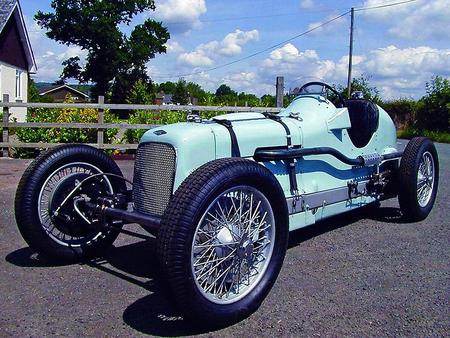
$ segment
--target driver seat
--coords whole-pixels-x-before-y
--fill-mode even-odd
[[[378,127],[379,117],[379,113],[377,105],[370,101],[362,99],[350,99],[345,101],[345,105],[348,110],[351,124],[351,128],[348,131],[349,136],[353,144],[358,148],[362,148],[367,145]]]

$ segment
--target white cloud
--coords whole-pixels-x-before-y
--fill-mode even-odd
[[[179,53],[183,51],[184,51],[184,49],[179,43],[175,41],[170,41],[170,40],[165,44],[167,51],[167,53]]]
[[[419,1],[408,3],[401,5],[360,12],[369,20],[381,22],[389,26],[388,33],[395,37],[412,40],[439,39],[448,36],[448,32],[450,12],[450,2],[447,0],[419,0]],[[369,0],[364,3],[364,7],[369,7],[391,3],[391,0]]]
[[[201,23],[199,17],[207,12],[205,0],[160,0],[156,2],[156,9],[154,13],[149,14],[156,19],[161,21],[170,28],[170,32],[174,34],[179,33],[185,33],[190,31],[195,28],[201,27]]]
[[[309,9],[314,7],[314,3],[313,0],[302,0],[300,3],[300,7],[304,9]]]
[[[69,58],[75,57],[77,56],[81,59],[79,60],[84,60],[87,56],[87,51],[78,46],[69,46],[64,52],[60,53],[57,55],[57,59],[62,62],[63,61]]]
[[[324,20],[311,23],[308,27],[308,31],[309,30],[315,29],[309,34],[314,35],[320,34],[326,32],[332,32],[343,26],[347,21],[346,17],[344,16],[338,18],[334,20],[333,21],[334,18],[338,16],[338,14],[333,14],[335,15],[331,15],[327,16]],[[324,26],[320,26],[322,25],[326,22],[329,22],[327,21],[331,21]]]
[[[243,91],[260,96],[267,93],[274,95],[275,89],[275,77],[281,75],[285,77],[286,90],[303,84],[310,81],[319,80],[333,84],[345,85],[347,77],[348,65],[348,55],[343,56],[336,60],[321,58],[316,50],[301,50],[291,42],[271,52],[264,60],[255,64],[251,71],[247,70],[229,73],[221,77],[214,73],[204,73],[188,76],[186,80],[200,83],[206,90],[215,91],[220,84],[225,83],[238,92]],[[370,83],[378,88],[383,99],[390,99],[402,97],[410,97],[419,98],[425,94],[425,83],[430,80],[433,75],[439,75],[450,78],[450,49],[439,49],[426,46],[401,48],[392,45],[386,47],[372,50],[362,55],[353,55],[353,76],[357,77],[364,74],[370,78]]]
[[[262,62],[262,67],[265,73],[272,78],[277,75],[281,74],[287,77],[295,78],[296,77],[322,79],[330,69],[334,69],[334,63],[330,61],[325,61],[321,60],[318,54],[315,50],[309,50],[301,51],[291,43],[289,43],[275,50],[270,53],[269,57]]]
[[[185,64],[190,65],[196,67],[208,66],[214,64],[213,60],[201,52],[197,51],[192,52],[180,54],[177,60],[181,64]]]
[[[236,31],[228,34],[220,41],[214,40],[197,46],[194,51],[180,54],[178,58],[178,63],[194,66],[207,66],[213,64],[216,59],[222,56],[234,56],[240,54],[244,45],[252,41],[258,40],[259,36],[258,30],[244,31],[237,29]]]
[[[369,72],[381,77],[391,77],[420,76],[425,73],[441,73],[443,72],[450,73],[450,49],[446,49],[440,50],[424,46],[412,48],[401,49],[392,45],[387,47],[378,49],[370,52],[368,61],[366,62],[365,67]]]
[[[393,98],[401,96],[410,96],[419,97],[423,95],[425,83],[434,75],[450,76],[450,49],[438,49],[424,46],[420,47],[401,49],[393,45],[373,50],[364,55],[353,55],[354,78],[363,74],[371,77],[371,83],[379,88],[384,98]],[[264,76],[260,75],[268,83],[277,75],[285,75],[287,87],[294,87],[304,82],[312,80],[321,80],[332,83],[345,83],[348,67],[348,55],[342,57],[337,61],[321,59],[317,52],[313,50],[300,51],[292,44],[287,44],[270,53],[269,57],[262,62]]]

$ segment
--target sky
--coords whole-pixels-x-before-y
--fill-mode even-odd
[[[214,92],[223,82],[236,91],[243,91],[260,96],[264,94],[275,94],[275,76],[284,76],[286,91],[310,81],[318,80],[334,84],[346,84],[348,67],[350,15],[345,15],[319,28],[320,25],[346,12],[352,8],[374,7],[403,1],[399,0],[260,0],[221,1],[217,0],[156,0],[156,10],[143,13],[134,18],[132,25],[140,23],[147,18],[154,18],[168,27],[171,37],[167,44],[167,53],[158,56],[147,64],[148,75],[156,82],[175,81],[182,77],[186,80],[198,83],[204,88]],[[371,84],[377,87],[383,99],[408,98],[419,98],[425,94],[425,85],[434,74],[450,78],[450,0],[417,0],[405,4],[377,9],[360,10],[355,12],[353,75],[369,77]],[[61,73],[61,62],[69,57],[80,56],[82,60],[88,53],[77,46],[62,45],[46,37],[45,33],[32,19],[37,10],[51,11],[50,0],[20,0],[38,67],[37,74],[33,76],[36,81],[55,81]],[[302,33],[312,29],[311,33],[289,40]],[[122,27],[125,33],[130,32],[130,27]],[[245,57],[258,53],[253,57]]]

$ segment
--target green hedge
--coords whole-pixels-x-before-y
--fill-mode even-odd
[[[436,142],[443,143],[450,143],[450,133],[446,132],[434,131],[425,130],[421,130],[414,128],[407,128],[402,130],[398,130],[397,133],[398,138],[409,139],[413,138],[414,137],[422,136],[427,137]]]

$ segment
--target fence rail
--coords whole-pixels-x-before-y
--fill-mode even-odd
[[[90,145],[102,149],[117,149],[124,150],[137,148],[137,144],[110,144],[104,143],[104,129],[149,129],[160,125],[139,124],[117,123],[104,123],[104,112],[106,109],[115,110],[129,110],[134,111],[139,110],[152,111],[155,113],[162,111],[197,112],[208,111],[229,113],[236,112],[264,112],[277,113],[282,108],[263,107],[212,106],[174,105],[146,105],[124,104],[105,104],[103,96],[100,96],[97,103],[33,103],[9,102],[9,95],[3,95],[3,102],[0,102],[0,106],[3,110],[3,118],[1,126],[3,130],[2,135],[2,142],[0,142],[0,146],[3,156],[8,158],[11,148],[49,148],[62,144],[60,143],[28,143],[13,141],[10,140],[9,129],[14,128],[62,128],[85,129],[97,129],[97,143],[91,143]],[[89,108],[98,110],[98,123],[64,123],[42,122],[9,122],[11,108],[25,108],[80,109],[85,109]]]

